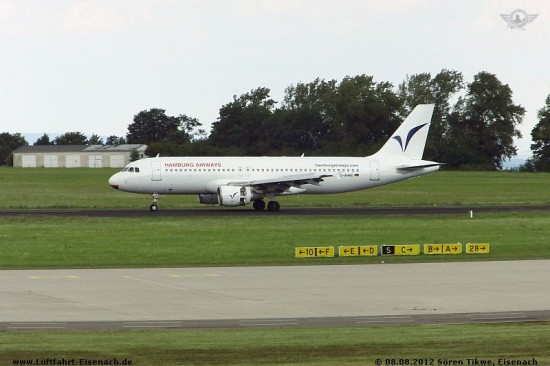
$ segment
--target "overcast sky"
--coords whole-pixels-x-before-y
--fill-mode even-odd
[[[347,75],[371,74],[377,81],[389,81],[397,85],[408,75],[423,72],[435,74],[444,68],[461,71],[468,83],[480,70],[493,73],[514,91],[514,100],[528,110],[521,130],[525,138],[516,143],[523,157],[530,156],[530,133],[537,120],[536,116],[550,90],[550,1],[536,0],[196,0],[0,0],[0,132],[43,133],[78,131],[88,134],[124,136],[136,112],[156,107],[166,109],[169,115],[186,114],[197,119],[207,127],[218,118],[219,108],[232,100],[233,95],[240,95],[258,87],[271,88],[271,98],[281,102],[286,86],[319,78],[340,80]],[[510,29],[499,14],[509,14],[517,8],[539,16],[523,30]]]

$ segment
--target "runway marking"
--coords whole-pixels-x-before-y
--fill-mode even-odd
[[[243,327],[261,327],[276,326],[280,326],[297,325],[301,323],[293,322],[281,322],[279,323],[259,323],[241,324],[238,326]]]
[[[415,321],[411,319],[390,319],[386,320],[373,320],[357,321],[354,323],[359,324],[367,324],[386,323],[404,324],[407,323],[415,323]]]
[[[63,322],[13,322],[6,328],[13,330],[38,330],[59,329],[66,329],[68,324],[69,323]]]
[[[186,292],[193,293],[198,295],[214,297],[218,298],[222,297],[232,299],[236,299],[240,301],[250,301],[252,300],[245,299],[238,297],[209,292],[209,291],[198,290],[177,286],[162,283],[138,278],[130,276],[122,276],[123,278],[152,285],[176,290]]]
[[[141,322],[128,322],[123,325],[123,328],[180,328],[183,324],[179,321],[143,321]]]
[[[47,326],[39,327],[34,327],[30,326],[28,327],[22,326],[18,326],[20,327],[7,327],[8,330],[45,330],[60,329],[64,329],[68,328],[64,326],[56,327],[45,327]]]
[[[178,325],[155,325],[151,326],[141,325],[130,326],[124,325],[123,328],[134,329],[158,329],[175,328],[179,328],[182,326]]]
[[[505,312],[497,313],[473,313],[429,314],[411,317],[405,316],[340,317],[292,318],[275,318],[203,320],[145,320],[123,321],[86,321],[62,322],[14,322],[10,323],[0,322],[0,330],[19,331],[33,331],[56,330],[62,331],[89,330],[110,330],[133,329],[137,330],[158,329],[216,329],[256,327],[314,327],[321,326],[325,327],[346,326],[372,326],[403,324],[470,324],[475,323],[472,319],[477,317],[481,318],[500,315],[501,321],[496,318],[492,318],[501,323],[550,322],[550,310],[518,312],[516,320],[508,318],[512,315]]]
[[[212,277],[220,277],[220,275],[218,274],[208,274],[190,275],[182,275],[173,274],[169,275],[166,275],[166,277],[175,278],[195,278]]]
[[[193,290],[186,288],[165,284],[158,282],[143,279],[137,278],[130,276],[121,276],[124,278],[131,280],[148,284],[161,287],[173,289],[181,291],[190,292],[201,293],[202,295],[202,291]]]
[[[262,319],[246,320],[242,320],[238,323],[240,327],[259,327],[282,326],[296,325],[300,324],[299,319],[290,319],[284,318],[286,319]]]
[[[191,289],[162,283],[138,278],[130,276],[121,276],[124,278],[134,281],[145,283],[150,285],[173,289],[176,290],[214,298],[224,298],[231,299],[243,302],[258,304],[268,307],[278,309],[282,308],[287,310],[292,309],[284,305],[275,305],[271,303],[265,302],[263,300],[251,299],[235,296],[221,294],[208,291]],[[306,312],[302,309],[293,309],[293,310],[302,312],[302,313]]]
[[[65,322],[13,322],[9,324],[16,325],[24,325],[28,326],[43,325],[66,325],[69,323]]]
[[[54,276],[56,275],[50,276],[40,276],[32,275],[34,276],[29,276],[30,279],[36,279],[34,280],[43,279],[78,279],[81,277],[73,275],[61,276]]]

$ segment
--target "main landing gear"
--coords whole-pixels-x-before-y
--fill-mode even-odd
[[[280,204],[276,201],[270,201],[267,203],[267,207],[268,211],[273,212],[278,211],[280,208]],[[266,205],[264,201],[262,200],[257,200],[253,202],[253,206],[255,210],[260,211],[265,209]]]

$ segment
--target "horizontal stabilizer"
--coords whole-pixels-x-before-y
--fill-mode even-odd
[[[445,165],[444,163],[439,163],[437,162],[420,160],[420,161],[415,162],[412,164],[402,165],[397,167],[398,170],[402,170],[411,171],[420,169],[433,167]]]

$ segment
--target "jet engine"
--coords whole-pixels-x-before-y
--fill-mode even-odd
[[[199,203],[204,204],[217,204],[219,203],[217,194],[200,194],[198,195]]]
[[[220,186],[218,189],[218,200],[220,205],[225,206],[243,206],[251,202],[255,196],[252,191],[251,187],[227,186]]]

